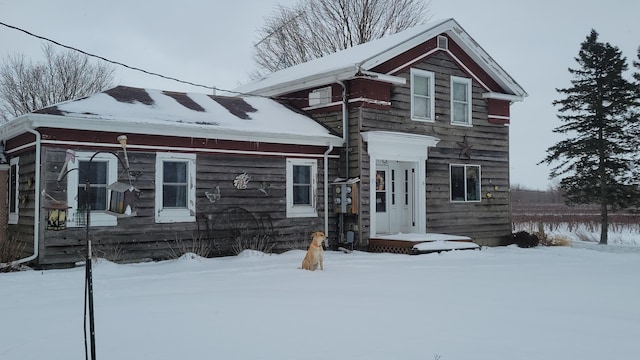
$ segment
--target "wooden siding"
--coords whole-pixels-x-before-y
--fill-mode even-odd
[[[406,85],[392,86],[390,96],[392,105],[389,110],[349,106],[349,177],[360,177],[358,200],[359,215],[345,217],[345,231],[356,226],[356,247],[367,248],[371,218],[369,179],[371,165],[366,150],[367,144],[362,141],[360,132],[382,130],[433,136],[441,140],[437,147],[429,149],[429,155],[426,167],[426,231],[469,236],[477,243],[483,245],[496,244],[501,237],[511,232],[509,196],[509,129],[505,125],[488,122],[488,101],[481,96],[487,90],[474,80],[472,84],[472,126],[458,126],[450,124],[450,76],[469,77],[446,52],[438,52],[412,65],[416,68],[431,71],[435,73],[435,122],[415,121],[411,119],[410,68],[396,75],[407,78]],[[478,202],[456,203],[450,201],[449,164],[471,164],[481,166],[481,190],[482,200]],[[314,113],[314,118],[332,129],[337,133],[342,133],[342,112],[325,108],[325,112]],[[338,171],[341,177],[345,175],[345,155],[343,151]],[[355,87],[349,82],[349,98],[359,97]],[[470,148],[468,154],[462,152],[461,143],[466,143]],[[501,109],[501,114],[509,113],[505,109]]]
[[[412,121],[410,114],[410,74],[409,69],[398,75],[407,78],[407,84],[403,86],[394,86],[392,96],[392,110],[387,112],[370,109],[361,109],[362,126],[360,131],[385,130],[435,136],[441,140],[436,147],[429,149],[426,171],[427,231],[469,236],[477,243],[483,245],[496,244],[499,238],[510,233],[511,229],[509,197],[509,138],[508,127],[488,122],[487,100],[482,98],[482,93],[486,91],[474,80],[472,90],[472,127],[450,125],[450,76],[468,77],[445,53],[438,53],[421,62],[414,64],[414,68],[435,72],[435,122]],[[482,200],[478,202],[454,203],[450,201],[450,189],[449,164],[464,164],[481,165],[481,190]],[[465,142],[471,147],[467,155],[463,153],[460,144]],[[362,168],[370,166],[367,162],[368,156],[363,156],[361,162]],[[363,194],[363,198],[369,198],[368,194]],[[485,195],[490,192],[491,199]],[[362,179],[368,183],[368,179]]]
[[[7,227],[8,232],[7,236],[11,238],[16,238],[21,245],[22,251],[20,258],[31,256],[34,252],[34,214],[36,190],[35,192],[35,151],[32,149],[28,149],[16,155],[19,156],[18,187],[19,194],[18,211],[19,218],[17,224],[9,224]]]
[[[324,228],[324,190],[322,181],[324,175],[323,160],[318,158],[317,218],[286,218],[286,159],[282,157],[266,156],[237,156],[198,154],[196,162],[196,216],[199,221],[188,223],[155,223],[155,153],[129,151],[130,168],[133,174],[132,184],[141,191],[137,206],[137,217],[119,218],[116,227],[90,227],[90,234],[96,255],[117,261],[139,261],[145,259],[157,260],[175,257],[192,243],[207,242],[213,247],[209,256],[216,256],[233,254],[234,241],[211,238],[206,230],[206,220],[214,220],[227,209],[238,208],[246,210],[253,219],[257,219],[269,224],[268,240],[274,243],[273,251],[284,251],[294,247],[304,247],[308,245],[311,233]],[[71,263],[82,260],[85,256],[85,227],[57,231],[45,230],[40,265]],[[43,147],[43,187],[49,195],[59,200],[66,200],[66,178],[59,184],[56,179],[64,161],[65,149],[53,147]],[[233,182],[236,176],[246,172],[251,179],[246,190],[235,189]],[[119,170],[119,181],[128,182],[125,172]],[[258,190],[264,182],[269,184],[266,194]],[[220,198],[216,199],[206,194],[215,192],[219,188]],[[330,167],[337,168],[337,160],[329,159]],[[330,176],[336,177],[335,173],[331,171]]]

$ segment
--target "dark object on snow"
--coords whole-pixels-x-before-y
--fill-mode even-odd
[[[510,235],[503,236],[501,245],[506,246],[516,244],[518,247],[525,248],[535,247],[539,245],[540,241],[538,237],[525,231],[519,231],[521,232],[514,233]]]

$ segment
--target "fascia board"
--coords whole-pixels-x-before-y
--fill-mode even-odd
[[[362,61],[361,66],[363,70],[370,70],[379,65],[411,49],[436,36],[450,29],[455,20],[451,19],[447,19],[427,30],[417,34],[410,38],[400,43],[381,51],[377,54],[369,58]]]
[[[292,134],[279,134],[264,132],[242,131],[220,128],[205,127],[195,124],[182,124],[178,126],[171,124],[160,124],[136,123],[127,121],[91,119],[65,116],[64,121],[60,121],[60,117],[56,115],[42,114],[29,114],[20,119],[21,126],[16,126],[11,133],[7,132],[5,138],[9,138],[23,132],[25,126],[34,129],[41,127],[97,131],[133,133],[163,136],[172,136],[253,142],[321,146],[333,145],[335,147],[342,147],[344,142],[342,138],[329,134],[312,136]]]
[[[405,52],[442,33],[446,33],[477,63],[493,78],[504,88],[510,91],[514,94],[522,98],[528,95],[524,89],[503,69],[498,65],[482,47],[453,19],[447,19],[431,28],[415,36],[368,59],[362,63],[363,70],[369,70],[382,63]]]
[[[333,83],[351,78],[357,74],[359,70],[358,65],[351,65],[337,69],[324,73],[316,74],[302,78],[293,79],[285,82],[280,83],[270,86],[254,88],[254,89],[249,88],[243,89],[240,91],[242,95],[257,95],[269,97],[273,96],[276,97],[283,94],[316,87]]]

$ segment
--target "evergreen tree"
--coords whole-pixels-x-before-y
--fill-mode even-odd
[[[566,134],[568,138],[547,149],[547,155],[542,162],[560,164],[552,168],[551,177],[566,175],[559,184],[566,194],[566,201],[570,204],[599,204],[601,213],[601,227],[600,244],[607,244],[608,222],[608,212],[640,204],[640,194],[636,178],[637,168],[635,167],[638,148],[636,137],[638,133],[638,119],[632,114],[638,95],[634,84],[623,77],[623,73],[628,69],[626,59],[618,48],[608,43],[598,42],[598,32],[592,30],[583,43],[576,60],[580,68],[575,69],[569,68],[572,87],[556,90],[565,97],[552,103],[559,108],[558,118],[564,123],[552,131],[559,133]]]

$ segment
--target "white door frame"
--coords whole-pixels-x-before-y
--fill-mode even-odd
[[[369,179],[370,199],[370,218],[369,237],[375,237],[376,233],[375,198],[375,180],[377,160],[385,160],[411,162],[415,163],[416,175],[415,179],[416,219],[416,228],[418,233],[426,233],[426,161],[428,157],[428,147],[435,147],[440,140],[434,137],[426,135],[420,135],[405,133],[382,131],[371,131],[361,133],[363,139],[368,145],[368,149],[370,169]]]

